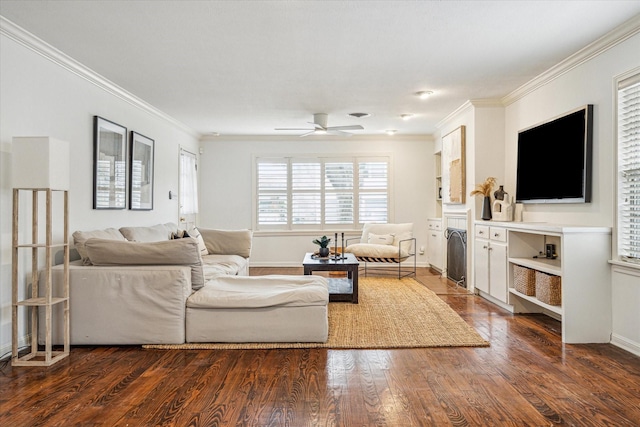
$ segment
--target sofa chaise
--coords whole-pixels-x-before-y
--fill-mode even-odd
[[[328,335],[328,292],[326,279],[318,276],[248,276],[252,237],[251,230],[223,230],[193,229],[185,239],[174,223],[148,227],[129,227],[73,233],[73,237],[80,259],[70,263],[70,344],[78,345],[180,344],[187,342],[325,342]],[[53,341],[62,343],[62,311],[59,305],[54,312]],[[63,269],[59,264],[52,271],[54,293],[62,289]]]

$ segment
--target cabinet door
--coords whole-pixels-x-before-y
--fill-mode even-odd
[[[475,277],[475,282],[474,284],[475,288],[484,292],[489,293],[489,241],[482,239],[475,239],[474,244]]]
[[[489,259],[489,273],[490,295],[507,304],[508,294],[507,271],[508,268],[507,257],[507,245],[502,243],[490,242]]]
[[[428,241],[428,253],[429,263],[433,266],[439,269],[442,269],[443,265],[442,235],[441,231],[433,229],[435,230],[429,230]]]

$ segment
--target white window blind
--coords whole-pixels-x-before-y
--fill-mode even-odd
[[[618,220],[617,233],[618,239],[618,254],[622,260],[640,263],[640,74],[619,82],[618,93]]]
[[[387,222],[389,207],[389,157],[361,158],[336,157],[292,158],[256,158],[256,205],[257,229],[341,229],[356,228],[360,222]]]

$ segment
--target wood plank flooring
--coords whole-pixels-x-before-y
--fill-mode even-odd
[[[418,279],[434,291],[492,344],[487,348],[456,348],[369,350],[339,350],[175,351],[143,350],[138,346],[116,347],[72,347],[70,357],[49,368],[14,367],[4,363],[0,370],[0,426],[431,426],[640,426],[640,358],[608,344],[590,345],[562,345],[560,337],[560,323],[543,315],[513,315],[433,275],[426,269],[420,269]],[[299,274],[302,269],[275,269],[253,268],[252,274]]]

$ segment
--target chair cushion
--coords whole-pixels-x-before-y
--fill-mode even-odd
[[[409,255],[405,249],[399,252],[398,247],[391,245],[368,244],[362,243],[356,243],[348,246],[345,250],[345,252],[354,254],[358,258],[363,260],[365,258],[382,260],[380,259],[387,259],[391,262],[397,262],[398,259],[402,260],[407,258]],[[373,262],[390,262],[388,261],[370,261]]]
[[[363,230],[360,242],[365,243],[369,242],[369,234],[371,233],[379,235],[392,234],[394,237],[393,245],[397,246],[401,240],[412,238],[413,223],[389,224],[383,224],[367,223],[363,225]]]

